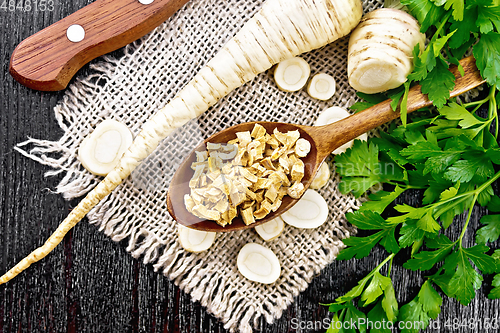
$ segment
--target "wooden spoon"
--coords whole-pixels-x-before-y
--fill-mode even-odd
[[[309,187],[319,167],[324,160],[332,151],[362,134],[385,123],[400,117],[399,111],[394,112],[390,106],[391,100],[387,100],[342,120],[328,125],[316,127],[274,122],[249,122],[233,126],[217,133],[208,138],[187,157],[173,176],[169,189],[167,200],[168,211],[175,220],[185,226],[198,230],[220,232],[225,232],[252,228],[275,218],[291,208],[298,200],[285,195],[280,207],[276,212],[272,212],[263,219],[249,225],[245,224],[239,216],[233,220],[232,224],[224,227],[211,220],[202,220],[188,212],[184,204],[184,195],[190,193],[189,182],[193,174],[191,164],[196,160],[194,152],[206,150],[205,146],[207,142],[216,143],[226,143],[236,137],[236,132],[251,131],[255,124],[259,124],[266,128],[268,133],[272,133],[275,128],[282,132],[293,130],[299,130],[301,137],[311,141],[311,151],[306,157],[302,159],[305,165],[305,172],[302,182],[305,188]],[[455,87],[450,94],[452,98],[486,82],[481,77],[474,58],[470,56],[460,61],[466,75],[461,76],[456,66],[449,69],[456,76]],[[414,86],[409,91],[407,107],[408,113],[433,104],[421,91],[420,86]]]

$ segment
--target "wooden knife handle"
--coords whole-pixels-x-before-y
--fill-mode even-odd
[[[96,0],[96,1],[24,40],[15,48],[10,60],[10,72],[13,77],[22,84],[33,89],[45,91],[55,91],[64,89],[77,71],[89,61],[99,56],[115,50],[128,44],[148,33],[172,15],[189,0],[141,0],[146,3],[151,2],[150,4],[143,4],[137,0]],[[84,29],[85,33],[84,39],[76,43],[69,40],[67,34],[68,26],[79,25]]]

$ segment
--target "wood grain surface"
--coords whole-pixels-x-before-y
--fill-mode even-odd
[[[12,281],[0,287],[0,332],[163,332],[204,333],[227,332],[221,323],[165,277],[153,271],[152,267],[132,258],[125,250],[125,244],[113,242],[95,227],[84,222],[75,227],[56,250]],[[56,140],[63,134],[56,122],[52,109],[63,96],[63,92],[41,92],[28,89],[16,82],[8,73],[9,58],[17,44],[25,38],[89,4],[91,0],[55,1],[53,10],[40,11],[0,10],[0,260],[0,274],[4,272],[45,241],[76,202],[65,202],[62,197],[51,192],[63,175],[45,178],[43,173],[51,169],[25,157],[13,150],[14,145],[29,137]],[[293,304],[271,325],[261,321],[257,332],[325,332],[321,324],[330,316],[325,307],[320,306],[319,302],[330,302],[350,289],[385,257],[384,251],[379,249],[367,258],[333,263],[314,279],[306,291],[297,296]],[[441,314],[438,319],[442,329],[427,329],[426,332],[478,332],[465,327],[443,328],[447,320],[500,320],[500,302],[487,299],[492,277],[486,275],[483,287],[469,306],[465,307],[445,296]],[[424,273],[403,270],[402,265],[406,258],[404,252],[397,257],[392,273],[400,305],[414,298],[424,280]],[[397,201],[417,205],[421,199],[421,192],[412,192]],[[476,208],[471,222],[470,231],[477,230],[479,217],[488,212],[483,208]],[[458,235],[462,219],[451,227],[450,233]],[[464,245],[469,246],[474,242],[471,232],[464,240]],[[77,75],[82,77],[91,73],[87,65]],[[315,323],[317,328],[300,328]],[[17,5],[28,1],[15,0]],[[498,183],[494,187],[498,194]]]

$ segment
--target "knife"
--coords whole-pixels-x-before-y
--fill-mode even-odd
[[[64,89],[77,71],[88,62],[97,57],[120,48],[145,35],[163,22],[183,6],[189,0],[98,0],[81,9],[22,41],[13,52],[10,61],[9,72],[20,83],[30,88],[45,91],[55,91]]]

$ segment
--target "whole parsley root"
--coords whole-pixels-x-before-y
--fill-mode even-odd
[[[157,146],[159,142],[190,120],[200,115],[227,94],[283,60],[320,47],[348,34],[358,23],[362,15],[362,0],[268,0],[259,12],[245,24],[242,28],[216,55],[166,106],[147,121],[129,149],[125,153],[117,166],[78,204],[44,245],[33,252],[0,278],[0,284],[7,282],[35,262],[44,257],[58,245],[66,233],[77,223],[98,203],[122,182]]]

